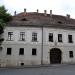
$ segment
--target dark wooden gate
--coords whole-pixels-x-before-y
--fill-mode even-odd
[[[57,48],[54,48],[50,50],[50,63],[53,64],[60,64],[61,62],[61,50]]]

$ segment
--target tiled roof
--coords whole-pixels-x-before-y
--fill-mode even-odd
[[[27,13],[21,12],[23,13],[17,14],[17,15],[12,17],[12,21],[11,21],[6,25],[11,26],[46,26],[59,27],[65,27],[63,28],[67,27],[71,28],[75,28],[75,19],[69,18],[67,16],[55,15],[51,14],[53,15],[51,17],[50,14],[45,15],[44,13],[40,13],[34,12]]]

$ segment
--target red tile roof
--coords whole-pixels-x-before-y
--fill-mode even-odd
[[[53,15],[51,17],[50,14],[47,14],[45,17],[44,13],[40,13],[34,12],[27,13],[21,12],[23,13],[17,14],[17,15],[12,17],[12,21],[11,21],[6,25],[11,26],[48,26],[52,27],[50,26],[55,27],[64,27],[64,28],[66,27],[69,28],[67,27],[71,28],[75,28],[75,19],[69,18],[67,16],[55,15],[51,14]]]

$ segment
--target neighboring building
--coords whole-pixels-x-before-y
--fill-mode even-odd
[[[53,15],[51,9],[49,14],[48,15],[45,9],[44,13],[37,13],[39,12],[37,9],[37,12],[29,12],[31,13],[26,12],[26,9],[23,10],[25,11],[17,15],[15,11],[15,16],[12,17],[12,21],[9,22],[5,27],[3,37],[4,35],[4,41],[1,46],[0,53],[0,65],[1,67],[16,66],[32,65],[49,64],[56,64],[71,63],[71,64],[75,63],[75,19],[71,19],[70,16],[70,15],[65,16],[57,15]]]

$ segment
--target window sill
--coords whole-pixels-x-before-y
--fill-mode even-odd
[[[60,42],[58,40],[58,43],[63,43],[62,41]]]
[[[52,42],[54,41],[50,41],[48,42]]]
[[[72,42],[67,42],[72,44],[74,43]]]
[[[73,57],[69,57],[72,59],[73,59]]]
[[[25,40],[18,40],[21,41],[27,41]]]
[[[19,54],[19,56],[24,56],[24,53],[23,55]]]
[[[5,40],[8,41],[15,41],[13,40]]]
[[[39,42],[37,41],[30,41],[33,42]]]
[[[8,55],[7,53],[7,56],[12,56],[10,54]]]
[[[31,55],[34,56],[38,56],[36,55]]]

